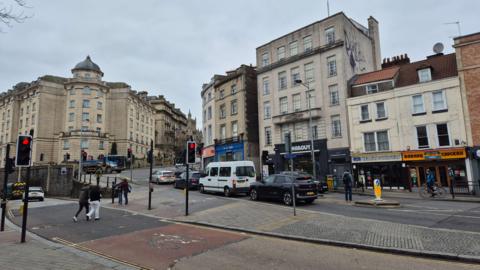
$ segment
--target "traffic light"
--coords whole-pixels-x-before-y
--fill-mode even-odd
[[[195,164],[196,156],[196,143],[193,141],[188,141],[187,144],[187,151],[186,158],[187,164]]]
[[[266,164],[268,159],[268,151],[262,151],[262,164]]]
[[[127,153],[127,157],[130,159],[132,155],[132,151],[131,148],[128,148]]]
[[[32,136],[28,135],[19,135],[17,141],[17,146],[16,161],[15,166],[20,167],[27,167],[31,166],[31,156],[32,140]]]

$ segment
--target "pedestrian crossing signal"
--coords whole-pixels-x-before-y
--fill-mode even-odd
[[[16,159],[15,166],[20,167],[27,167],[31,166],[31,160],[32,136],[28,135],[19,135],[18,137],[17,144]]]

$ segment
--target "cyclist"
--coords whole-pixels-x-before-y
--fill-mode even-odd
[[[436,194],[434,188],[435,179],[435,175],[433,173],[430,169],[427,169],[426,174],[427,172],[426,179],[427,177],[427,181],[426,181],[429,192],[431,192],[431,197],[434,197]]]

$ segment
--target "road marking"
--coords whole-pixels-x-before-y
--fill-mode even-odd
[[[136,269],[145,270],[153,270],[153,268],[151,268],[143,266],[133,263],[122,260],[114,257],[94,250],[74,243],[64,239],[56,237],[53,237],[52,240],[53,240],[67,246],[72,247],[85,252],[94,254],[100,257],[128,266]]]
[[[427,214],[434,215],[444,216],[453,217],[470,218],[480,219],[480,217],[476,216],[457,215],[453,214],[448,214],[434,213],[430,212]],[[421,214],[425,211],[417,210],[399,209],[389,209],[387,210],[394,211],[412,212],[416,213]]]

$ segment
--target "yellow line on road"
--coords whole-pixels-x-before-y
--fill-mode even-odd
[[[145,270],[153,270],[153,268],[151,268],[143,266],[133,263],[122,260],[117,258],[97,251],[80,245],[74,243],[64,239],[56,237],[53,237],[52,240],[56,241],[64,245],[72,247],[80,250],[86,252],[94,254],[100,257],[106,258],[106,259],[120,263],[136,269]]]

